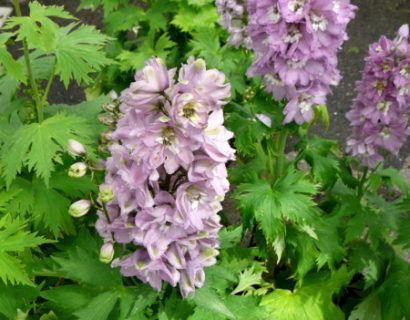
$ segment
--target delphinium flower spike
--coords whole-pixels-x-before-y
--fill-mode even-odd
[[[341,77],[337,68],[337,51],[347,38],[346,29],[348,23],[354,16],[355,6],[351,5],[349,0],[248,0],[248,32],[256,59],[248,71],[248,76],[261,76],[267,92],[271,92],[277,101],[286,98],[288,102],[284,110],[286,116],[284,122],[288,123],[294,121],[299,124],[311,121],[314,117],[313,106],[325,104],[331,85],[337,85]]]
[[[371,45],[361,80],[357,82],[356,90],[357,95],[352,108],[347,114],[353,128],[352,136],[347,141],[348,151],[362,160],[364,164],[372,167],[384,159],[380,153],[381,149],[397,154],[410,134],[409,120],[410,90],[410,46],[408,42],[409,34],[409,25],[403,25],[399,30],[396,38],[391,40],[382,35],[379,41]]]
[[[225,83],[225,76],[216,69],[207,70],[204,60],[191,58],[179,69],[178,82],[174,81],[175,69],[168,70],[161,59],[154,58],[146,62],[146,66],[135,74],[135,81],[120,96],[121,103],[119,107],[122,114],[111,135],[110,156],[106,162],[106,182],[100,187],[101,193],[113,195],[104,203],[109,218],[102,212],[98,212],[99,218],[95,226],[107,244],[114,242],[132,245],[133,253],[115,258],[111,266],[119,266],[124,276],[135,276],[159,290],[165,280],[173,286],[178,285],[183,296],[187,296],[204,283],[204,267],[214,264],[218,253],[218,242],[217,235],[220,228],[220,218],[217,213],[221,210],[221,202],[229,188],[227,177],[226,162],[234,159],[234,151],[227,142],[233,135],[223,125],[223,113],[221,108],[230,94],[230,85]]]

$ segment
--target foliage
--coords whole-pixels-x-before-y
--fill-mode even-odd
[[[227,43],[227,34],[219,25],[214,0],[146,0],[140,1],[82,0],[78,10],[100,10],[103,14],[103,31],[83,24],[61,7],[43,5],[36,1],[29,1],[27,16],[16,15],[8,19],[0,34],[0,319],[167,320],[287,319],[309,320],[332,319],[366,320],[371,319],[409,319],[410,266],[408,259],[410,244],[410,197],[408,183],[397,170],[380,164],[373,169],[364,166],[341,150],[338,143],[309,133],[309,128],[320,119],[328,126],[329,118],[326,105],[317,107],[314,122],[299,126],[293,123],[283,125],[283,101],[275,101],[263,89],[260,78],[248,79],[245,73],[255,58],[249,50],[232,48]],[[122,277],[117,269],[99,261],[99,251],[103,243],[95,228],[95,208],[89,214],[76,220],[68,214],[71,203],[82,198],[97,206],[98,188],[104,174],[99,168],[100,161],[106,157],[106,144],[99,135],[108,129],[96,119],[101,116],[102,106],[111,100],[107,93],[114,89],[117,93],[129,85],[135,72],[152,55],[162,58],[169,67],[177,67],[190,55],[205,59],[208,67],[223,71],[232,87],[232,100],[224,106],[225,124],[234,134],[237,160],[228,171],[233,190],[230,197],[240,213],[241,219],[235,226],[227,223],[233,210],[228,202],[221,217],[225,227],[219,233],[220,245],[218,263],[206,269],[206,284],[192,296],[183,300],[176,289],[166,284],[159,292],[132,277]],[[85,92],[88,100],[73,106],[51,104],[49,97],[52,84],[60,80],[66,88],[75,81]],[[84,176],[75,179],[66,175],[74,161],[84,161],[88,169]],[[68,139],[75,139],[85,146],[86,155],[80,158],[67,152]],[[113,247],[116,254],[123,248],[117,242]]]

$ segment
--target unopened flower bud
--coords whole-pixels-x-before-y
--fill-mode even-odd
[[[105,144],[100,144],[98,147],[98,151],[101,153],[109,153],[109,150],[107,145]]]
[[[99,198],[100,200],[105,203],[110,201],[114,199],[114,194],[112,190],[110,188],[106,187],[101,190],[100,189]]]
[[[101,133],[101,139],[103,143],[110,142],[112,141],[112,133],[114,133],[110,130],[111,131],[108,131]]]
[[[102,105],[103,110],[107,112],[112,112],[116,110],[117,106],[116,104],[112,103],[106,103]]]
[[[72,139],[69,139],[68,142],[67,151],[74,156],[84,156],[86,153],[86,151],[84,147],[81,143],[76,140]]]
[[[98,160],[92,163],[92,169],[98,171],[104,171],[106,168],[105,161],[101,159],[98,159]]]
[[[77,218],[80,217],[85,216],[83,215],[87,214],[91,207],[91,202],[92,201],[83,199],[84,200],[75,201],[77,202],[72,203],[69,209],[69,214],[72,216]]]
[[[99,260],[104,263],[109,263],[112,261],[114,254],[114,248],[112,242],[107,242],[101,247],[100,252]]]
[[[82,177],[86,174],[87,170],[87,165],[83,162],[77,162],[70,166],[68,173],[69,176],[74,178],[78,178]]]
[[[113,126],[115,124],[115,120],[113,116],[106,114],[99,114],[98,116],[98,120],[105,125],[109,126]]]
[[[112,100],[117,100],[118,98],[118,94],[113,90],[112,89],[109,93],[110,96]]]

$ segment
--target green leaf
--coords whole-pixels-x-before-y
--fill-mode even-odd
[[[381,316],[381,312],[380,301],[379,297],[376,295],[372,295],[374,296],[369,297],[364,300],[358,305],[355,308],[350,315],[348,319],[349,320],[384,320]]]
[[[174,1],[166,0],[158,0],[151,4],[150,8],[146,12],[146,16],[148,19],[151,31],[155,31],[159,29],[165,30],[168,24],[168,21],[165,14],[174,12],[177,8]]]
[[[238,227],[231,226],[223,228],[220,230],[219,235],[220,248],[224,249],[225,248],[229,248],[233,247],[241,241],[242,237],[243,229],[242,225],[236,226]]]
[[[53,51],[56,57],[56,73],[59,74],[66,87],[68,86],[70,79],[74,79],[79,85],[82,81],[87,84],[93,82],[88,73],[100,71],[103,66],[113,63],[113,61],[107,58],[103,49],[104,44],[111,38],[101,33],[92,26],[82,25],[78,26],[78,24],[72,23],[65,27],[60,28],[57,34]]]
[[[335,320],[341,320],[345,319],[342,311],[333,303],[332,298],[340,289],[350,281],[352,274],[346,271],[346,267],[342,267],[332,275],[325,273],[319,273],[304,279],[303,286],[293,291],[281,289],[277,289],[271,293],[263,297],[261,304],[267,308],[273,318],[279,320],[326,320],[330,319]]]
[[[71,115],[58,114],[40,123],[34,123],[23,126],[17,130],[3,146],[1,150],[0,165],[3,171],[2,175],[5,179],[8,187],[19,172],[21,172],[23,166],[27,166],[29,170],[34,169],[37,176],[41,178],[48,184],[52,172],[54,171],[55,163],[61,163],[61,153],[65,151],[69,139],[83,140],[88,138],[89,129],[82,118]]]
[[[230,319],[235,319],[235,317],[229,309],[226,304],[218,295],[212,288],[206,286],[197,290],[196,291],[195,296],[191,299],[195,302],[197,306],[224,316]]]
[[[315,178],[315,181],[325,184],[331,183],[335,180],[336,176],[339,171],[339,166],[338,161],[334,153],[334,151],[338,150],[338,145],[336,141],[326,140],[315,136],[300,144],[298,148],[299,148],[303,151],[301,155],[309,164],[312,168],[313,174]]]
[[[7,51],[7,49],[0,44],[0,66],[4,66],[8,74],[9,75],[15,79],[23,83],[26,83],[27,79],[26,75],[26,71],[24,65],[14,59],[11,54]]]
[[[245,293],[248,289],[252,288],[252,286],[261,284],[262,280],[262,270],[257,272],[256,273],[253,267],[251,268],[243,271],[239,276],[239,282],[235,289],[233,290],[231,294],[234,295],[245,291]]]
[[[128,5],[117,10],[108,15],[104,20],[105,24],[105,30],[110,34],[115,34],[121,31],[125,31],[132,30],[133,27],[138,26],[141,22],[146,20],[145,14],[144,10],[140,7],[132,5]]]
[[[18,309],[22,310],[26,310],[30,309],[34,301],[40,293],[40,288],[36,287],[22,286],[21,285],[15,286],[6,286],[0,283],[0,313],[7,317],[7,319],[16,319]]]
[[[311,197],[316,191],[315,186],[305,179],[302,172],[290,172],[279,180],[273,186],[262,180],[251,184],[245,184],[239,185],[233,196],[239,201],[239,207],[246,212],[253,211],[256,219],[260,224],[265,235],[269,241],[273,241],[284,228],[283,218],[286,218],[297,223],[303,224],[314,224],[317,214],[314,208],[315,205]]]
[[[188,5],[183,5],[175,16],[171,23],[179,27],[182,31],[189,32],[195,31],[202,28],[212,28],[219,18],[215,6],[211,5],[204,6],[199,9]]]
[[[71,314],[78,310],[83,308],[99,293],[94,289],[89,287],[76,285],[65,285],[57,287],[53,287],[48,290],[41,292],[41,297],[48,300],[48,304],[51,308],[57,312],[57,315],[64,314]]]
[[[74,313],[80,320],[106,320],[113,309],[118,300],[120,295],[118,291],[113,290],[113,291],[104,292],[92,299],[88,305],[84,308]]]
[[[119,285],[121,282],[121,277],[117,269],[113,269],[108,265],[100,262],[98,258],[98,252],[81,247],[72,247],[69,251],[67,257],[59,257],[55,256],[53,259],[61,266],[61,270],[66,273],[66,277],[87,284],[99,286],[108,287]]]
[[[27,248],[39,247],[39,245],[52,242],[51,241],[39,236],[35,233],[31,233],[26,230],[26,222],[22,221],[19,219],[12,219],[9,215],[5,215],[0,220],[0,278],[5,283],[29,285],[34,285],[29,277],[24,264],[17,254]]]

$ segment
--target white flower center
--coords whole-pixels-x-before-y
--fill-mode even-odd
[[[298,105],[298,106],[302,113],[305,113],[309,111],[310,110],[313,103],[312,100],[312,96],[307,94],[302,94],[298,99],[299,104]]]
[[[284,42],[289,43],[293,43],[297,42],[301,39],[302,35],[302,34],[297,26],[298,25],[292,25],[288,30],[288,31],[284,36],[283,38]]]
[[[279,11],[276,5],[270,6],[267,12],[268,19],[273,23],[275,24],[276,23],[280,20],[281,16]]]
[[[325,31],[327,27],[328,23],[327,19],[323,16],[319,15],[312,11],[310,13],[310,18],[312,23],[312,27],[314,30],[315,31]]]
[[[264,76],[264,80],[270,85],[275,86],[280,86],[280,87],[284,86],[284,84],[279,77],[279,75],[277,74],[267,74]]]
[[[303,68],[306,64],[306,60],[299,60],[295,59],[291,59],[287,61],[288,66],[293,67],[291,68],[298,69]]]
[[[386,140],[390,137],[391,133],[391,130],[389,128],[385,127],[380,133],[381,137]]]
[[[294,1],[289,1],[288,6],[289,10],[293,12],[297,15],[301,14],[303,11],[305,4],[305,0],[292,0]]]
[[[383,112],[384,115],[386,115],[389,110],[390,106],[391,106],[392,102],[384,100],[380,101],[377,105],[377,109]]]

